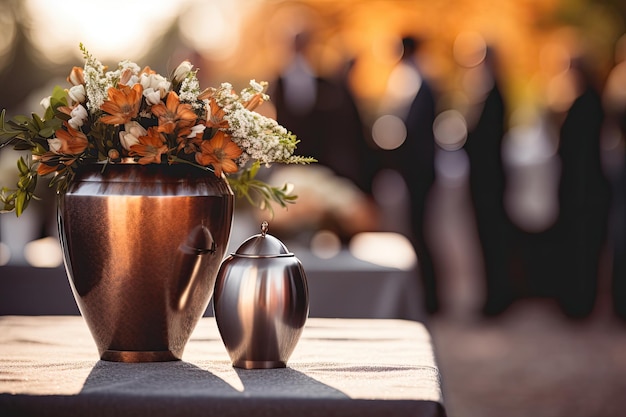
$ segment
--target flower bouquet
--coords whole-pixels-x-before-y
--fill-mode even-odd
[[[254,205],[271,210],[271,201],[284,207],[296,199],[287,183],[276,188],[256,178],[258,170],[273,163],[304,164],[315,162],[313,158],[293,155],[298,142],[297,137],[275,121],[254,111],[256,107],[270,98],[265,94],[267,83],[253,81],[237,95],[230,83],[223,83],[218,87],[200,88],[196,70],[189,61],[182,62],[168,78],[157,73],[149,67],[140,68],[136,63],[124,59],[111,71],[99,61],[81,44],[80,48],[85,58],[84,67],[74,67],[66,80],[72,85],[67,89],[56,87],[50,96],[43,99],[44,115],[20,115],[5,121],[5,109],[0,115],[0,148],[12,144],[17,151],[30,151],[32,158],[20,157],[18,161],[19,177],[16,188],[3,187],[0,191],[0,211],[14,211],[20,217],[33,197],[38,178],[54,174],[49,184],[62,193],[74,177],[76,169],[82,164],[98,162],[108,164],[135,162],[139,164],[190,164],[226,177],[236,196],[245,198]]]
[[[295,201],[289,186],[274,187],[256,178],[258,170],[273,163],[311,163],[314,159],[294,155],[297,138],[275,121],[253,110],[269,97],[265,94],[266,83],[253,81],[238,95],[227,82],[216,88],[201,89],[192,63],[185,61],[167,78],[146,67],[142,69],[132,61],[123,61],[110,71],[81,45],[86,65],[73,68],[68,78],[71,88],[57,88],[43,101],[44,115],[16,116],[6,122],[4,110],[0,116],[0,147],[12,144],[16,150],[29,151],[33,158],[18,158],[19,179],[15,189],[1,188],[0,193],[0,210],[22,214],[33,197],[38,177],[51,175],[50,185],[57,187],[59,236],[69,280],[78,306],[90,329],[102,360],[133,362],[179,360],[193,329],[205,310],[213,293],[216,275],[228,245],[233,215],[234,198],[238,195],[263,208],[271,209],[271,202],[284,206]]]

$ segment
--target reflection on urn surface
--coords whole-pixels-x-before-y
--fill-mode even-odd
[[[60,196],[59,213],[59,230],[69,280],[80,310],[88,325],[103,360],[131,362],[174,360],[181,359],[184,348],[197,322],[205,311],[213,291],[215,279],[230,236],[234,198],[226,181],[194,167],[154,165],[110,165],[103,170],[101,164],[79,170],[67,193]]]
[[[235,367],[249,369],[286,367],[287,362],[298,342],[308,315],[309,308],[308,291],[305,273],[299,260],[276,238],[266,234],[266,223],[263,233],[252,237],[245,241],[236,252],[225,259],[219,271],[214,294],[215,318],[224,343]]]

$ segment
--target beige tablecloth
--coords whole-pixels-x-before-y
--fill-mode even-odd
[[[439,375],[429,333],[421,323],[406,320],[338,319],[310,318],[286,369],[242,370],[232,367],[213,318],[208,317],[201,320],[186,348],[182,362],[127,364],[100,361],[86,325],[80,316],[0,316],[0,416],[7,416],[211,416],[302,416],[445,416]]]

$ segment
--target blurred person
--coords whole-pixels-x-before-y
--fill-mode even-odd
[[[505,176],[502,153],[502,141],[507,130],[505,102],[501,90],[495,57],[495,50],[482,44],[477,53],[482,50],[484,54],[480,60],[471,62],[456,58],[462,66],[466,66],[465,91],[470,101],[470,107],[467,112],[468,132],[464,147],[469,159],[469,178],[470,196],[482,254],[486,292],[483,313],[487,315],[498,315],[509,307],[515,297],[512,279],[512,249],[514,230],[505,208]]]
[[[570,59],[570,70],[573,83],[572,87],[575,98],[568,110],[560,127],[559,136],[558,154],[561,164],[561,173],[558,191],[559,207],[559,214],[555,227],[558,241],[556,262],[559,268],[559,275],[554,277],[558,285],[557,298],[564,312],[571,317],[586,317],[593,311],[597,293],[600,258],[607,236],[607,227],[610,199],[610,188],[603,171],[600,149],[601,134],[604,121],[604,111],[599,88],[587,61],[581,56]]]
[[[612,294],[613,308],[616,314],[626,321],[626,168],[626,48],[626,35],[623,35],[616,44],[615,53],[615,65],[609,74],[605,85],[603,101],[606,114],[606,129],[610,138],[611,157],[607,169],[613,192],[611,218],[611,231],[610,240],[613,246]]]
[[[406,128],[406,138],[397,148],[385,151],[384,167],[398,171],[405,182],[409,194],[410,230],[409,236],[418,259],[418,270],[424,291],[424,306],[427,312],[432,314],[440,311],[440,299],[437,276],[432,254],[431,242],[427,239],[425,219],[430,195],[435,179],[435,145],[433,126],[436,114],[436,91],[420,69],[422,39],[406,35],[402,40],[403,52],[402,57],[395,71],[391,74],[389,82],[396,88],[400,87],[400,93],[390,93],[395,100],[389,99],[389,95],[384,100],[385,106],[383,110],[402,119]],[[409,97],[407,91],[412,93]]]
[[[313,58],[311,48],[313,33],[301,30],[293,39],[292,55],[289,62],[270,85],[269,93],[276,110],[277,121],[299,137],[298,150],[300,154],[315,157],[318,163],[331,169],[338,175],[349,179],[359,186],[363,192],[369,193],[371,185],[371,174],[368,174],[371,162],[371,158],[364,134],[363,123],[353,96],[345,81],[346,74],[339,77],[324,77],[318,74],[311,62]]]

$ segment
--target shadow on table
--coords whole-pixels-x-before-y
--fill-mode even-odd
[[[221,363],[216,365],[217,372],[234,372],[231,384],[216,374],[184,361],[148,363],[123,363],[98,361],[87,378],[79,395],[64,404],[75,414],[81,410],[93,416],[117,416],[121,415],[146,416],[169,416],[244,415],[248,417],[267,415],[333,415],[335,412],[318,414],[339,400],[350,400],[347,395],[300,372],[290,368],[258,370],[240,370]]]
[[[264,369],[255,369],[249,370],[237,368],[233,368],[237,374],[243,386],[243,393],[249,396],[262,396],[270,398],[279,398],[283,400],[288,398],[299,399],[305,398],[310,399],[348,399],[349,397],[339,390],[316,380],[299,371],[288,367],[286,368]]]

